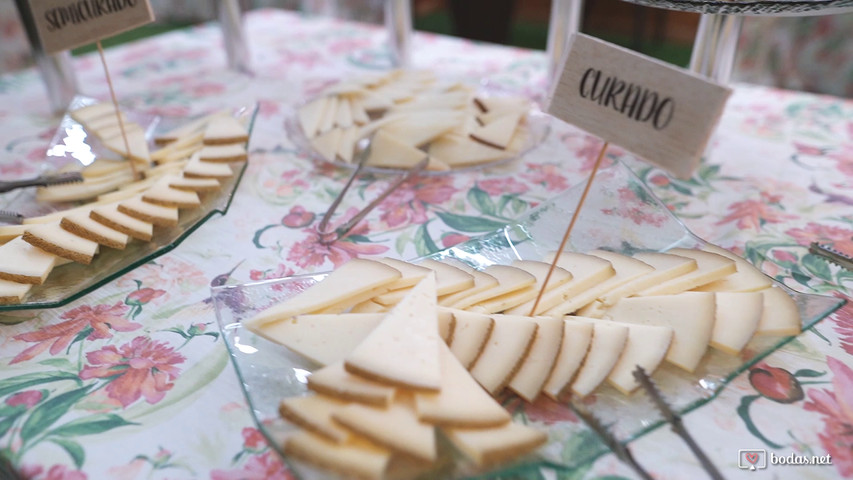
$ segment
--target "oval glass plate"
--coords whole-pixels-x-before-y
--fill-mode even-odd
[[[216,213],[225,215],[248,162],[230,164],[235,174],[222,182],[222,186],[218,193],[203,195],[201,207],[192,209],[181,209],[177,226],[156,228],[150,242],[131,241],[123,251],[103,247],[89,265],[71,263],[55,268],[42,285],[34,286],[20,304],[0,305],[0,312],[15,310],[53,308],[64,305],[98,288],[107,282],[175,248],[196,229]],[[49,146],[45,162],[41,167],[41,173],[56,171],[75,164],[86,166],[99,158],[119,160],[119,156],[105,148],[96,137],[87,134],[79,123],[66,114],[63,118]],[[0,195],[0,210],[21,212],[26,218],[60,211],[73,207],[74,203],[49,203],[36,201],[36,189],[26,188]],[[159,133],[166,132],[194,118],[154,116],[123,109],[128,118],[145,129],[147,138],[152,139]],[[248,131],[252,131],[257,106],[234,109],[231,113],[238,118],[246,118]],[[78,96],[71,103],[69,111],[94,103],[94,99]]]
[[[304,479],[325,478],[329,476],[283,455],[279,447],[294,428],[278,417],[278,404],[282,398],[307,394],[306,379],[317,366],[284,347],[265,340],[242,327],[242,321],[322,280],[324,274],[284,278],[243,285],[214,287],[212,293],[218,322],[252,412],[261,430],[293,469]],[[626,166],[617,164],[598,173],[567,249],[581,252],[601,248],[627,253],[643,250],[664,251],[676,247],[700,247],[706,243],[689,231]],[[607,450],[592,431],[577,420],[568,401],[556,402],[541,397],[530,405],[508,393],[499,398],[516,419],[545,429],[549,435],[549,442],[532,455],[493,471],[478,471],[445,449],[444,462],[425,477],[460,478],[489,474],[519,475],[528,470],[567,472],[590,463]],[[583,185],[579,185],[535,210],[517,223],[429,256],[436,259],[452,257],[476,267],[507,263],[519,259],[538,260],[557,248],[571,213],[581,194]],[[795,337],[757,337],[749,343],[740,356],[730,356],[710,348],[694,375],[664,364],[652,377],[676,413],[684,414],[712,400],[735,377]],[[605,384],[584,400],[586,407],[621,440],[627,443],[651,431],[664,423],[657,410],[643,393],[626,396]],[[777,283],[793,296],[800,312],[804,331],[840,307],[845,301],[834,297],[795,292]]]
[[[510,162],[527,154],[542,143],[550,132],[552,118],[533,106],[527,114],[525,124],[528,130],[527,138],[517,153],[507,157],[474,165],[442,171],[423,170],[419,175],[428,176],[438,176],[482,169]],[[327,159],[314,148],[302,128],[298,119],[298,111],[301,106],[310,103],[314,98],[287,110],[284,125],[286,134],[299,150],[303,152],[316,162],[328,164],[347,169],[355,169],[358,162],[358,152],[351,164],[337,158],[333,160]],[[404,169],[384,168],[366,165],[362,170],[363,173],[388,174],[403,174],[408,171]],[[483,87],[478,93],[488,96],[507,94],[494,87]]]
[[[707,14],[767,15],[772,16],[796,16],[823,15],[853,11],[853,0],[731,0],[624,0],[628,2],[651,7]]]

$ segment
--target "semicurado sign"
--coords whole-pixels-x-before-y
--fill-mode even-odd
[[[30,0],[30,6],[43,48],[47,53],[51,53],[93,43],[97,40],[117,34],[151,22],[155,19],[148,0]]]
[[[731,92],[729,88],[711,82],[693,73],[609,43],[581,34],[576,34],[568,51],[563,67],[550,98],[549,113],[636,154],[682,178],[689,178],[695,169]]]

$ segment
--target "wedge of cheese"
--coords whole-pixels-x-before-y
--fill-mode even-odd
[[[346,371],[342,361],[327,366],[313,372],[308,378],[308,388],[313,391],[333,397],[340,400],[358,402],[370,405],[383,406],[389,405],[394,397],[395,389],[390,386],[368,380]]]
[[[456,319],[451,312],[444,310],[437,310],[439,336],[448,346],[452,341],[455,334]]]
[[[59,222],[45,223],[29,226],[21,238],[28,243],[48,253],[80,263],[88,265],[99,250],[98,243],[74,234],[62,228]]]
[[[544,431],[514,422],[497,427],[472,429],[450,428],[441,428],[443,432],[453,445],[478,466],[484,466],[507,461],[533,451],[545,443],[548,437]]]
[[[668,251],[668,253],[694,259],[697,263],[697,269],[641,291],[638,295],[644,296],[676,294],[697,288],[725,277],[738,271],[734,261],[721,255],[694,249],[675,248]]]
[[[579,397],[587,396],[595,390],[608,376],[618,362],[626,345],[629,331],[627,326],[617,323],[579,317],[567,317],[571,320],[592,322],[593,332],[590,345],[583,363],[570,385],[572,393]]]
[[[528,353],[520,367],[510,380],[507,387],[528,402],[533,402],[538,396],[553,368],[562,344],[564,331],[564,322],[563,318],[543,317],[528,317],[538,324],[537,331]],[[515,317],[509,316],[510,319]]]
[[[354,350],[385,317],[384,313],[349,313],[345,314],[313,314],[299,315],[277,322],[273,322],[259,326],[256,333],[269,340],[282,345],[318,364],[323,366],[342,361],[348,354]]]
[[[482,126],[476,127],[470,132],[469,136],[474,140],[494,148],[502,149],[506,149],[511,141],[522,117],[521,112],[510,112],[493,119],[488,123]]]
[[[70,201],[91,199],[99,195],[117,189],[120,185],[133,181],[133,173],[129,170],[122,170],[92,179],[86,179],[82,182],[54,185],[46,187],[39,187],[36,192],[36,199],[40,202],[66,202]]]
[[[393,168],[408,169],[413,167],[427,157],[427,153],[398,139],[393,134],[381,129],[374,134],[371,142],[369,155],[366,164],[372,166],[382,168]]]
[[[471,269],[468,273],[473,277],[474,283],[472,287],[447,295],[439,297],[438,301],[439,305],[454,308],[464,308],[459,304],[469,297],[476,295],[488,290],[499,286],[498,280],[493,276],[481,271]],[[470,306],[470,303],[465,304]]]
[[[492,332],[495,322],[490,316],[477,313],[451,309],[440,309],[446,312],[451,313],[455,321],[455,326],[453,338],[449,343],[451,351],[461,364],[467,369],[473,365],[482,353]]]
[[[151,163],[151,158],[147,140],[144,131],[134,130],[126,131],[127,144],[129,152],[124,140],[124,136],[120,135],[109,138],[102,139],[103,146],[127,158],[147,164]]]
[[[435,435],[435,427],[420,421],[411,400],[404,397],[397,399],[387,407],[382,409],[358,404],[351,404],[331,413],[334,420],[351,430],[390,450],[408,455],[427,462],[435,461],[437,457],[437,451]]]
[[[69,115],[74,119],[81,123],[85,124],[101,117],[108,115],[116,116],[116,109],[113,104],[109,103],[98,102],[93,104],[78,108],[70,112]]]
[[[481,428],[501,425],[510,421],[510,414],[490,395],[485,391],[455,357],[446,346],[441,346],[442,382],[440,391],[436,393],[415,393],[415,405],[419,420],[434,425],[453,427],[474,427]]]
[[[346,163],[351,163],[353,159],[359,138],[358,135],[360,129],[356,126],[352,126],[342,130],[335,155]]]
[[[272,322],[284,320],[299,314],[312,313],[316,312],[334,304],[340,303],[389,284],[399,279],[401,275],[399,271],[382,263],[364,259],[352,259],[329,274],[325,279],[293,297],[245,321],[245,326],[253,331],[258,331],[260,326]],[[352,281],[356,277],[359,281]]]
[[[474,99],[475,105],[484,113],[496,114],[508,112],[515,112],[522,111],[529,108],[530,103],[528,99],[518,96],[479,96]]]
[[[142,193],[141,197],[145,202],[166,207],[179,208],[198,208],[201,204],[200,198],[196,192],[177,189],[172,187],[166,182],[160,182],[147,189]]]
[[[233,143],[231,144],[224,144],[206,145],[198,151],[199,158],[202,162],[217,163],[242,162],[248,160],[248,154],[244,143]]]
[[[64,229],[76,235],[98,243],[111,248],[120,249],[124,249],[129,241],[128,235],[101,224],[90,217],[90,212],[80,211],[63,217],[59,225]]]
[[[190,178],[204,178],[223,179],[231,177],[235,174],[230,166],[224,163],[202,162],[199,157],[198,153],[192,155],[189,161],[185,166],[183,170],[183,176]]]
[[[436,158],[448,165],[456,168],[476,165],[508,158],[511,154],[503,150],[485,145],[470,138],[455,134],[445,134],[433,140],[429,145],[427,151],[430,157]]]
[[[140,195],[118,202],[118,210],[123,213],[143,221],[154,225],[167,227],[177,225],[179,218],[179,212],[177,208],[158,205],[143,200],[142,195]]]
[[[550,265],[542,262],[527,260],[514,261],[512,266],[522,269],[535,277],[536,281],[534,285],[488,299],[470,307],[471,310],[487,313],[496,313],[503,312],[534,299],[542,288],[549,269]],[[566,283],[572,279],[571,273],[560,267],[555,268],[544,290],[549,291]]]
[[[652,375],[664,359],[672,341],[673,331],[672,327],[650,325],[632,324],[625,324],[628,328],[628,337],[621,356],[607,377],[607,381],[627,396],[640,386],[633,374],[637,367],[641,367],[648,375]]]
[[[92,208],[90,212],[90,217],[94,220],[110,228],[142,241],[150,241],[153,237],[153,224],[148,222],[143,221],[119,211],[118,204],[109,204]]]
[[[435,276],[430,273],[415,286],[407,296],[384,317],[383,321],[345,358],[345,368],[351,373],[392,385],[419,390],[435,391],[440,389],[441,381],[439,354],[439,347],[441,340],[438,333]]]
[[[378,480],[383,478],[391,456],[391,451],[366,441],[353,439],[347,442],[340,444],[329,441],[318,435],[305,431],[299,431],[287,437],[284,443],[283,449],[286,455],[313,465],[336,472],[342,475],[352,476],[369,480]]]
[[[529,273],[519,268],[506,265],[490,265],[483,270],[483,273],[487,274],[497,280],[497,285],[472,295],[466,297],[452,305],[455,308],[464,309],[478,303],[486,301],[490,299],[510,293],[515,292],[534,285],[536,281],[535,277]]]
[[[165,181],[168,186],[175,189],[200,193],[213,192],[219,190],[221,187],[221,183],[215,179],[197,179],[189,178],[177,175],[169,175]]]
[[[609,292],[654,270],[652,267],[640,261],[618,253],[601,250],[593,250],[588,254],[603,259],[610,263],[615,273],[611,276],[579,293],[565,301],[552,307],[544,312],[545,315],[560,316],[574,312],[591,303]]]
[[[335,160],[338,151],[339,145],[343,133],[342,129],[334,128],[323,133],[315,137],[311,140],[311,144],[318,153],[325,159],[331,161]]]
[[[229,115],[227,111],[218,111],[198,118],[188,123],[184,123],[177,127],[165,132],[161,133],[155,135],[155,143],[159,145],[170,144],[176,141],[189,137],[193,137],[203,135],[204,130],[208,124],[217,117]],[[198,137],[200,142],[202,137]]]
[[[764,297],[762,292],[715,292],[716,304],[716,315],[710,346],[716,349],[732,355],[737,355],[753,337],[758,327],[762,317]]]
[[[545,293],[538,304],[535,314],[539,314],[586,291],[615,274],[615,271],[609,261],[590,255],[568,252],[564,252],[559,255],[557,266],[569,271],[573,276],[572,280]],[[505,311],[505,313],[527,315],[531,313],[535,299]],[[544,259],[547,263],[554,257]]]
[[[705,250],[732,259],[736,264],[736,272],[717,280],[696,288],[697,291],[730,292],[746,292],[762,290],[768,288],[772,285],[772,280],[746,260],[723,248],[709,244],[702,247]]]
[[[321,134],[330,130],[334,127],[337,115],[338,100],[338,96],[327,96],[323,111],[318,124],[318,133]]]
[[[396,289],[413,286],[420,282],[430,271],[429,269],[401,260],[386,257],[376,259],[376,261],[383,263],[397,270],[401,273],[401,277],[393,284],[392,289]]]
[[[543,393],[556,400],[565,387],[571,382],[587,354],[592,339],[593,329],[593,323],[578,321],[567,318],[563,320],[563,339],[553,367],[545,384],[542,389]]]
[[[665,295],[645,297],[634,297],[623,299],[607,311],[605,318],[625,323],[636,323],[671,327],[674,331],[672,343],[666,357],[667,361],[690,372],[694,371],[699,364],[709,345],[714,326],[716,302],[714,294],[709,292],[686,292],[675,295]]]
[[[496,322],[481,354],[470,368],[471,375],[489,392],[494,395],[504,387],[516,372],[526,357],[534,340],[538,326],[536,322],[526,317],[509,318],[505,315],[493,315],[492,319]]]
[[[653,270],[606,293],[599,297],[604,307],[612,306],[622,298],[629,297],[659,284],[693,271],[697,269],[697,264],[694,259],[666,253],[654,252],[637,252],[632,257],[651,266]]]
[[[466,289],[470,288],[474,286],[474,279],[472,275],[453,266],[431,259],[426,259],[418,264],[435,272],[436,280],[436,295],[440,297]]]
[[[793,298],[789,295],[780,287],[775,286],[760,291],[763,296],[763,303],[762,316],[755,334],[763,335],[797,335],[801,332],[802,322],[797,305]]]
[[[325,109],[327,101],[327,97],[320,97],[306,104],[299,108],[298,113],[298,119],[303,132],[308,138],[313,138],[317,134]]]
[[[249,138],[249,133],[245,126],[238,120],[232,116],[228,115],[221,115],[210,119],[204,131],[203,142],[206,145],[214,145],[235,144],[248,142]]]
[[[415,113],[403,116],[398,120],[386,124],[380,131],[388,134],[402,143],[411,147],[420,147],[458,126],[461,121],[461,115],[451,110],[433,110],[420,113]]]
[[[319,394],[310,394],[304,396],[287,398],[281,401],[279,408],[279,413],[281,417],[296,425],[336,443],[343,443],[351,437],[351,433],[332,419],[332,413],[348,404],[332,397]]]
[[[15,282],[0,279],[0,305],[15,304],[20,303],[32,287],[32,284]]]

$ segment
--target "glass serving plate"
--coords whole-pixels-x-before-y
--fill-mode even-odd
[[[541,144],[547,137],[551,129],[551,116],[545,114],[533,106],[527,114],[526,123],[529,135],[518,153],[509,157],[465,167],[455,168],[445,171],[434,171],[424,170],[418,174],[424,176],[437,176],[477,170],[510,162],[527,154]],[[316,97],[290,108],[285,115],[284,127],[288,137],[298,148],[316,162],[328,164],[347,169],[356,169],[359,157],[357,151],[351,164],[338,159],[330,160],[319,153],[311,144],[310,140],[304,132],[298,119],[298,112],[300,107],[313,101]],[[362,173],[389,174],[403,174],[409,171],[404,169],[384,168],[369,166],[362,167]],[[478,94],[488,96],[504,95],[509,93],[494,86],[483,86],[478,90]]]
[[[652,7],[707,14],[765,15],[774,16],[794,16],[823,15],[853,11],[853,0],[623,0],[632,3]]]
[[[182,209],[176,226],[155,228],[152,240],[148,242],[131,241],[124,250],[102,248],[89,265],[70,263],[55,268],[42,285],[34,286],[21,304],[0,305],[0,312],[16,310],[60,307],[98,288],[107,282],[173,249],[215,213],[225,214],[245,170],[246,162],[230,164],[236,175],[221,181],[222,187],[218,192],[201,196],[201,207],[192,209]],[[118,155],[104,147],[96,137],[88,134],[78,122],[66,114],[49,145],[45,162],[41,167],[41,174],[90,164],[96,159],[122,160]],[[20,212],[27,218],[64,210],[78,205],[74,203],[51,203],[37,201],[35,188],[25,188],[0,196],[0,210]],[[155,116],[122,109],[128,118],[145,129],[147,138],[152,139],[159,133],[166,132],[193,119],[184,117]],[[257,106],[234,109],[231,114],[247,120],[247,129],[252,132]],[[94,103],[95,99],[79,96],[70,103],[69,111]]]
[[[322,280],[325,274],[292,277],[242,285],[213,287],[212,294],[219,324],[252,412],[261,430],[280,453],[284,438],[295,428],[278,417],[278,404],[282,398],[307,394],[306,379],[317,366],[284,347],[268,341],[243,328],[240,322]],[[676,247],[701,247],[705,243],[688,230],[627,167],[619,163],[598,173],[566,249],[581,252],[602,248],[629,254],[640,250],[663,251]],[[497,474],[540,478],[544,471],[569,471],[590,463],[607,450],[595,435],[572,414],[569,398],[557,403],[542,398],[533,404],[526,404],[509,393],[499,399],[512,410],[516,421],[524,421],[548,430],[549,442],[534,454],[493,471],[478,471],[450,452],[437,470],[430,472],[425,477],[460,478]],[[452,257],[476,267],[509,263],[517,259],[540,259],[557,248],[584,185],[579,185],[531,212],[517,223],[429,256],[437,259]],[[752,340],[740,356],[732,356],[710,349],[695,373],[691,374],[669,365],[662,366],[651,376],[675,411],[683,415],[711,401],[731,380],[774,351],[791,341],[794,337],[765,336]],[[664,423],[658,411],[642,392],[627,396],[605,384],[584,400],[585,406],[607,426],[618,439],[627,443],[651,431]],[[793,296],[799,309],[804,331],[844,304],[839,298],[795,292],[777,283]],[[327,478],[325,474],[281,454],[302,479]]]

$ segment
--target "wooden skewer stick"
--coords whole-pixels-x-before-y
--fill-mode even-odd
[[[99,38],[96,42],[97,48],[101,59],[112,100],[115,109],[119,127],[126,151],[131,168],[133,178],[137,180],[141,178],[137,169],[135,160],[131,156],[130,148],[123,120],[121,116],[120,109],[106,61],[103,47]]]
[[[570,222],[563,236],[560,244],[538,293],[529,315],[534,316],[549,281],[556,266],[560,254],[565,247],[588,194],[593,181],[603,159],[610,142],[604,142],[599,152],[582,194],[575,209]]]

